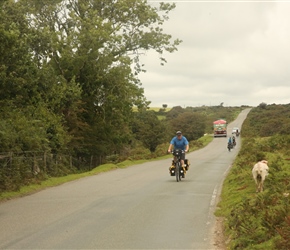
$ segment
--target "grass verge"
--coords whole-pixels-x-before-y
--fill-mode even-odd
[[[111,164],[113,163],[101,165],[87,172],[76,174],[71,174],[66,176],[58,177],[49,177],[47,180],[43,181],[38,184],[32,184],[25,186],[21,187],[19,191],[13,191],[0,193],[0,202],[1,202],[15,198],[26,196],[45,189],[51,187],[57,186],[62,184],[82,178],[114,170],[119,168],[123,169],[133,165],[141,164],[146,162],[160,160],[169,158],[173,157],[170,155],[165,155],[160,157],[149,160],[136,160],[134,161],[130,160],[126,160],[122,162],[115,164]],[[194,142],[190,143],[194,145],[189,149],[192,151],[199,149],[206,146],[207,144],[211,142],[213,138],[212,135],[207,135]]]

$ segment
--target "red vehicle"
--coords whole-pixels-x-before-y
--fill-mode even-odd
[[[227,124],[226,120],[222,119],[220,119],[213,122],[214,136],[215,137],[227,137]]]

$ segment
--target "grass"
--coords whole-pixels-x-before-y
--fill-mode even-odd
[[[101,165],[87,172],[76,174],[71,174],[66,176],[58,177],[50,177],[46,180],[38,184],[32,184],[25,186],[21,187],[19,191],[15,191],[5,192],[0,193],[0,202],[2,201],[9,200],[15,198],[26,196],[45,189],[63,184],[72,181],[82,178],[110,171],[121,168],[121,169],[126,168],[133,165],[141,164],[146,162],[159,160],[166,159],[173,156],[167,154],[163,156],[156,158],[148,160],[126,160],[122,162],[115,164],[112,163],[108,164]],[[197,146],[190,147],[190,152],[206,146],[213,138],[212,135],[207,135],[196,141]],[[190,144],[194,144],[191,141]]]
[[[173,108],[169,108],[157,107],[149,107],[149,110],[152,110],[157,112],[160,111],[161,108],[164,112],[167,112],[171,110]]]
[[[148,110],[151,111],[159,112],[161,108],[164,112],[167,112],[171,110],[173,108],[165,108],[165,109],[162,107],[149,107]],[[166,119],[166,116],[164,115],[157,115],[158,120],[162,120]],[[138,110],[135,106],[133,109],[134,112],[137,112]]]
[[[25,186],[21,187],[19,191],[16,191],[4,192],[0,194],[0,201],[8,200],[14,198],[20,197],[40,191],[47,188],[57,186],[67,182],[79,179],[85,177],[98,174],[102,172],[106,172],[118,168],[116,165],[112,164],[105,164],[98,167],[91,170],[91,171],[78,174],[71,174],[66,176],[58,177],[50,177],[46,180],[38,184],[32,184]]]
[[[282,240],[288,233],[290,236],[290,231],[285,218],[290,217],[288,196],[282,195],[289,193],[289,164],[286,159],[286,155],[278,151],[272,151],[270,147],[270,140],[263,138],[258,140],[249,147],[245,138],[241,150],[244,154],[239,154],[236,158],[223,184],[221,199],[215,212],[216,216],[224,218],[225,234],[229,239],[227,249],[243,249],[247,250],[262,249],[290,249],[290,244]],[[265,190],[261,193],[255,193],[256,186],[252,177],[251,171],[256,159],[250,157],[253,155],[259,155],[262,148],[266,158],[269,162],[270,171],[265,183]],[[280,248],[274,244],[281,244]],[[252,141],[253,139],[246,139]]]
[[[148,110],[152,110],[156,112],[160,111],[161,108],[164,112],[167,112],[171,110],[173,108],[170,108],[166,107],[168,108],[158,107],[148,107]],[[138,109],[135,107],[133,107],[133,111],[137,111]]]
[[[196,141],[200,142],[205,146],[209,144],[213,139],[213,135],[210,134],[206,134],[206,135],[202,137],[198,140]]]
[[[166,119],[166,116],[162,115],[157,115],[158,120],[162,120]]]

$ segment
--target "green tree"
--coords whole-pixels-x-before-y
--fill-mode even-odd
[[[258,107],[262,109],[266,109],[267,107],[267,103],[263,102],[261,103],[260,103]]]
[[[22,110],[16,109],[12,106],[1,107],[0,112],[2,118],[0,122],[0,137],[1,145],[0,150],[1,152],[22,151],[48,151],[57,152],[65,150],[70,139],[61,122],[61,117],[57,116],[43,107],[37,107],[37,108],[30,106]]]
[[[79,151],[103,154],[117,142],[122,143],[124,135],[119,128],[128,128],[128,123],[130,119],[133,105],[139,108],[146,107],[149,103],[144,96],[144,92],[140,82],[137,77],[140,72],[144,70],[140,60],[140,55],[150,49],[158,51],[162,65],[166,61],[162,54],[166,51],[171,52],[176,51],[180,40],[171,41],[171,36],[163,33],[161,26],[168,18],[168,14],[176,5],[161,3],[159,7],[154,7],[141,0],[106,1],[86,0],[82,1],[71,0],[67,1],[45,1],[41,3],[37,1],[22,1],[27,8],[29,23],[34,24],[30,27],[35,38],[31,44],[35,57],[42,68],[52,67],[56,76],[61,76],[69,85],[73,80],[81,89],[81,96],[80,101],[84,111],[73,115],[80,120],[77,124],[88,124],[84,129],[75,129],[75,136],[83,139],[83,147],[77,147]],[[108,145],[99,149],[96,145],[96,140],[100,145]],[[73,128],[79,128],[76,124]]]
[[[27,20],[18,3],[14,3],[13,1],[0,2],[0,55],[1,53],[0,62],[0,99],[3,106],[7,100],[13,100],[15,105],[20,106],[26,105],[33,101],[35,86],[35,78],[36,68],[34,64],[31,60],[31,57],[29,45],[29,40],[27,36],[29,33]]]
[[[180,113],[177,117],[177,118],[172,119],[171,122],[170,122],[175,131],[180,130],[182,131],[183,135],[185,135],[188,140],[196,140],[204,135],[206,126],[205,122],[207,118],[203,115],[198,113],[187,112],[183,112],[185,113]]]
[[[180,106],[176,106],[174,107],[169,111],[167,112],[166,117],[166,118],[170,120],[175,118],[179,116],[178,115],[186,111]]]
[[[61,150],[66,149],[70,136],[68,136],[64,123],[63,116],[64,112],[71,113],[72,109],[68,103],[80,99],[80,90],[73,80],[68,84],[63,77],[55,75],[53,70],[49,69],[44,65],[40,68],[34,57],[34,51],[31,46],[34,38],[27,19],[27,10],[21,5],[21,1],[6,1],[1,3],[0,28],[0,98],[2,121],[1,126],[2,132],[1,136],[3,141],[10,142],[2,145],[2,150],[7,151],[30,150],[52,150],[55,152]]]
[[[146,148],[147,148],[152,152],[154,152],[157,146],[165,142],[167,142],[168,133],[166,128],[165,123],[163,123],[159,120],[154,111],[145,111],[141,112],[137,112],[135,113],[135,117],[132,123],[132,130],[134,135],[137,140],[141,141]]]

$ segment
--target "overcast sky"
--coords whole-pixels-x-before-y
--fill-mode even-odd
[[[290,1],[208,1],[180,0],[164,2],[176,2],[176,7],[169,15],[169,20],[164,26],[164,32],[172,35],[174,39],[178,38],[184,41],[178,47],[178,52],[164,54],[167,61],[166,65],[161,67],[157,52],[150,52],[141,58],[147,72],[140,75],[140,79],[145,92],[145,96],[151,103],[150,107],[162,107],[162,104],[166,104],[170,107],[177,106],[187,107],[188,106],[195,107],[204,105],[208,106],[224,104],[224,106],[239,106],[244,105],[257,106],[263,102],[270,104],[290,104]],[[159,1],[147,0],[151,5]]]

